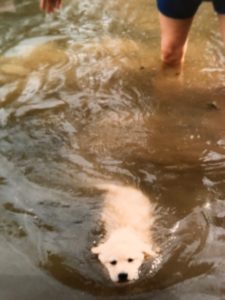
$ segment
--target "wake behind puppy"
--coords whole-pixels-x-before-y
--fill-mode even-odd
[[[125,282],[135,280],[139,278],[139,268],[147,257],[153,258],[157,255],[156,250],[157,248],[153,240],[152,228],[155,220],[154,213],[154,206],[146,196],[140,191],[132,187],[121,186],[113,184],[101,184],[96,186],[97,188],[105,191],[104,205],[101,217],[105,231],[105,236],[100,242],[98,246],[91,249],[92,253],[97,254],[100,261],[108,271],[109,274],[112,281],[117,282]]]

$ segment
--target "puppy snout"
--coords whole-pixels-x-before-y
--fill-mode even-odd
[[[124,282],[128,281],[128,274],[126,273],[119,273],[118,276],[118,281],[120,282]]]

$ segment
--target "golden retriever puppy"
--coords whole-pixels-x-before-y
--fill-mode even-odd
[[[152,234],[152,228],[154,221],[154,207],[146,196],[140,191],[132,187],[121,186],[112,184],[101,184],[96,187],[102,190],[105,190],[105,202],[101,217],[105,231],[105,236],[98,246],[92,248],[92,253],[97,254],[100,261],[108,271],[109,274],[112,281],[117,282],[125,282],[135,280],[139,278],[139,269],[147,256],[152,257],[156,256],[155,247]]]

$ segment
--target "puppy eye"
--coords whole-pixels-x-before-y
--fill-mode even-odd
[[[118,263],[116,262],[118,261],[114,260],[109,263],[112,265],[116,265]]]
[[[130,263],[134,261],[134,259],[130,258],[129,257],[127,261]]]

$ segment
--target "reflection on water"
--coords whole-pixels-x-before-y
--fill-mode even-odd
[[[202,6],[193,26],[183,78],[178,79],[164,76],[159,72],[159,30],[155,4],[144,0],[122,1],[66,1],[63,9],[55,15],[43,16],[31,0],[23,1],[4,0],[0,10],[0,167],[0,245],[1,251],[0,298],[5,300],[18,299],[94,299],[98,297],[116,299],[219,299],[224,296],[224,237],[225,233],[224,212],[225,163],[224,94],[224,49],[216,29],[216,21],[208,3]],[[102,233],[98,221],[102,203],[100,195],[90,184],[96,180],[115,181],[140,187],[157,205],[158,219],[155,230],[157,239],[162,249],[161,256],[152,263],[148,262],[143,268],[141,279],[135,283],[127,286],[113,286],[95,258],[90,253],[90,248]]]

